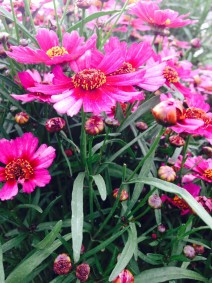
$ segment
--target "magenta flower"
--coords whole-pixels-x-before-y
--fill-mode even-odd
[[[179,16],[179,13],[170,9],[160,10],[159,6],[155,3],[151,2],[148,3],[144,2],[138,2],[135,6],[131,8],[131,13],[132,15],[136,15],[141,21],[146,23],[153,27],[162,29],[167,28],[177,28],[185,26],[195,22],[189,19],[184,19],[190,14],[187,14]]]
[[[53,80],[54,85],[49,86],[39,85],[36,87],[29,88],[30,91],[42,92],[43,93],[52,94],[51,100],[55,102],[54,107],[56,111],[62,114],[67,113],[70,117],[78,113],[82,106],[85,112],[91,112],[95,114],[99,114],[103,111],[110,111],[111,107],[115,105],[117,101],[120,102],[124,102],[128,101],[140,93],[135,90],[133,86],[139,84],[144,75],[145,71],[141,70],[136,72],[120,74],[115,72],[123,66],[124,58],[120,56],[119,50],[115,50],[111,53],[104,55],[98,51],[94,54],[89,51],[77,61],[73,62],[71,66],[75,73],[71,78],[64,75],[61,68],[57,65],[54,69],[53,72],[55,76]]]
[[[49,73],[44,74],[44,77],[42,81],[40,74],[37,70],[26,70],[28,71],[20,72],[19,71],[18,76],[21,83],[24,89],[26,89],[30,87],[34,87],[37,83],[42,83],[46,85],[47,85],[53,82],[52,81],[54,75]],[[28,92],[30,93],[20,95],[12,94],[11,95],[14,99],[19,100],[25,102],[30,102],[36,100],[38,101],[50,103],[51,101],[51,96],[47,94],[43,94],[40,92]]]
[[[60,46],[58,36],[54,31],[43,28],[40,28],[37,33],[36,38],[40,48],[35,50],[28,47],[16,46],[11,46],[12,52],[7,52],[7,55],[12,58],[21,63],[34,64],[43,63],[47,65],[61,64],[61,63],[73,61],[82,55],[87,50],[95,47],[96,40],[96,36],[94,34],[85,44],[82,37],[80,37],[77,31],[73,31],[70,33],[66,33],[63,35],[62,46]]]
[[[52,163],[55,157],[55,150],[53,147],[42,144],[37,150],[38,144],[38,138],[34,137],[32,133],[26,133],[21,137],[19,137],[13,140],[9,140],[3,139],[0,140],[0,162],[6,165],[4,167],[0,167],[0,181],[5,183],[0,191],[0,199],[5,200],[12,199],[18,192],[18,184],[22,185],[23,192],[28,193],[33,192],[36,186],[43,187],[51,181],[51,177],[47,169]]]

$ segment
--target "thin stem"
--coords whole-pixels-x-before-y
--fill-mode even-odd
[[[54,0],[53,1],[54,9],[56,21],[57,23],[58,34],[60,41],[61,43],[62,41],[62,33],[61,28],[58,17],[57,9],[56,5],[56,1]]]
[[[84,23],[85,13],[85,9],[82,9],[82,17],[80,29],[80,35],[83,36]]]
[[[35,34],[36,31],[33,18],[32,19],[32,15],[30,9],[29,0],[24,0],[26,11],[30,19],[30,21],[32,28]]]
[[[18,44],[19,44],[20,38],[18,28],[17,21],[14,10],[13,2],[14,1],[10,0],[10,4],[12,11],[13,18],[15,25],[16,36]]]

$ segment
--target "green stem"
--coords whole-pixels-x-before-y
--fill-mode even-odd
[[[67,0],[66,3],[62,17],[60,21],[60,25],[62,25],[63,22],[66,15],[66,13],[70,3],[70,0]]]
[[[186,160],[186,155],[190,140],[190,136],[191,137],[189,134],[186,140],[186,142],[183,149],[183,158],[181,164],[180,170],[179,173],[180,179],[181,181],[182,172],[184,164]]]
[[[57,9],[56,5],[56,1],[54,0],[53,1],[54,9],[56,21],[57,23],[58,34],[60,41],[61,43],[62,41],[62,33],[61,28],[58,17]]]
[[[82,17],[80,29],[80,35],[83,36],[84,23],[85,15],[85,9],[82,9]]]
[[[17,21],[14,10],[13,2],[14,1],[10,0],[10,4],[12,11],[13,18],[15,25],[16,36],[18,44],[19,44],[20,38],[18,28]]]
[[[80,148],[81,160],[83,168],[86,168],[87,160],[86,161],[87,155],[87,150],[86,141],[87,139],[85,130],[84,125],[85,127],[85,121],[86,117],[83,109],[83,107],[81,111],[81,116],[82,122],[81,129],[80,144]]]
[[[29,0],[24,0],[25,8],[28,15],[29,16],[31,25],[34,32],[35,34],[36,32],[36,31],[33,18],[32,19],[32,15],[30,9]]]

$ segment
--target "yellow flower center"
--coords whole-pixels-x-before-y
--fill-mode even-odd
[[[28,161],[24,159],[19,158],[17,159],[12,161],[6,165],[5,170],[5,176],[7,181],[10,180],[18,180],[20,177],[20,179],[29,180],[30,178],[34,173],[34,171],[31,165]]]
[[[176,195],[173,199],[173,201],[178,208],[183,209],[189,209],[189,207],[187,203],[182,199],[180,198]]]
[[[106,83],[106,77],[104,73],[99,70],[95,69],[86,69],[82,71],[81,71],[72,77],[72,81],[74,85],[75,88],[81,87],[82,89],[87,90],[93,90],[99,88],[104,84]]]
[[[110,74],[111,75],[125,74],[133,72],[137,71],[135,70],[137,69],[133,68],[131,64],[127,62],[124,62],[122,66],[116,71]]]
[[[170,25],[171,21],[170,19],[167,19],[165,22],[166,25]]]
[[[47,50],[46,54],[52,59],[57,56],[61,56],[65,54],[68,54],[68,51],[63,47],[55,46],[51,48],[52,49]]]
[[[163,74],[166,79],[171,83],[175,83],[178,82],[179,78],[177,71],[176,71],[171,67],[168,66],[163,70]]]
[[[212,180],[212,168],[209,168],[205,170],[203,174],[204,176],[210,180]]]

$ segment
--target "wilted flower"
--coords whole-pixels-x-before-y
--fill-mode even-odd
[[[127,200],[129,196],[126,190],[123,189],[121,192],[120,199],[118,200],[123,201]],[[117,198],[118,194],[120,189],[118,188],[117,188],[113,190],[113,197],[116,198]]]
[[[72,265],[71,260],[69,256],[67,254],[63,253],[63,254],[58,255],[55,260],[54,263],[54,271],[56,274],[61,275],[68,274],[72,268]]]
[[[76,272],[76,276],[80,281],[81,282],[86,282],[89,276],[90,272],[90,267],[87,263],[84,263],[80,264],[78,267],[77,265]]]
[[[140,122],[136,122],[135,125],[137,129],[141,132],[142,132],[148,129],[148,125],[144,122],[138,121]]]
[[[190,245],[186,245],[183,250],[184,255],[188,258],[191,259],[193,259],[196,255],[195,249]]]
[[[116,127],[120,126],[120,124],[118,120],[116,119],[107,117],[104,121],[107,126],[110,127]]]
[[[158,174],[159,178],[168,182],[173,182],[176,178],[176,174],[173,168],[169,166],[161,166],[158,171]]]
[[[131,272],[127,269],[124,269],[117,277],[116,279],[111,282],[115,283],[134,283],[134,277]]]
[[[97,116],[93,116],[89,118],[88,119],[85,124],[85,130],[87,134],[92,135],[97,135],[101,133],[104,129],[104,123],[102,118]]]
[[[180,147],[185,145],[185,141],[181,136],[177,135],[172,135],[174,136],[170,136],[169,139],[170,144],[177,147]]]
[[[161,199],[157,194],[154,194],[150,196],[148,200],[148,203],[151,208],[157,209],[161,208],[162,204],[162,200]]]
[[[51,133],[59,132],[60,131],[65,127],[66,123],[64,119],[60,117],[56,117],[54,118],[48,119],[45,124],[46,130]]]
[[[16,123],[20,124],[21,125],[26,124],[29,120],[29,115],[25,112],[20,112],[15,115],[15,119]]]

